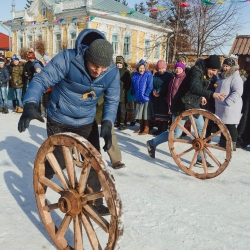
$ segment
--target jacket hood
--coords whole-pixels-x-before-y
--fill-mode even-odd
[[[89,47],[89,46],[94,40],[99,39],[104,39],[106,40],[105,36],[99,31],[98,30],[88,29],[84,29],[84,30],[80,32],[76,40],[75,47],[77,51],[77,55],[82,49],[82,46],[86,46]]]
[[[196,61],[195,66],[195,67],[201,70],[202,72],[203,70],[203,74],[206,75],[206,71],[205,60],[202,58],[200,58]]]
[[[236,66],[233,66],[228,70],[224,72],[222,69],[221,73],[221,77],[223,78],[227,78],[231,76],[237,71],[239,70],[239,65],[234,65]]]

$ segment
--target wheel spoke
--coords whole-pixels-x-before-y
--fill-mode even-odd
[[[39,182],[46,186],[50,188],[54,191],[58,193],[62,192],[63,190],[61,187],[47,178],[45,177],[39,177]]]
[[[173,142],[187,143],[185,144],[192,144],[192,141],[183,139],[175,138],[174,137]]]
[[[194,165],[197,160],[197,157],[199,152],[197,151],[195,151],[195,153],[190,164],[189,169],[189,170],[193,170],[192,169]]]
[[[93,250],[97,250],[101,249],[101,247],[96,234],[91,222],[88,216],[87,216],[83,213],[81,213],[81,217],[83,225],[85,229],[89,240],[93,249]]]
[[[73,159],[73,157],[70,151],[66,146],[62,146],[62,149],[64,157],[66,168],[68,175],[69,180],[71,188],[75,189],[75,178],[76,178],[74,166]]]
[[[196,138],[180,123],[178,123],[177,126],[179,126],[183,131],[184,132],[193,140]]]
[[[77,215],[73,218],[74,222],[74,249],[77,250],[82,250],[83,248],[82,231],[81,220],[80,215],[81,214]]]
[[[58,209],[58,203],[53,203],[55,204],[50,204],[43,207],[44,212],[45,211],[49,211],[48,212],[52,210]]]
[[[88,203],[86,202],[91,201],[104,197],[104,193],[101,191],[99,192],[97,192],[89,194],[84,195],[81,197],[81,201],[84,203]]]
[[[69,189],[68,184],[63,173],[61,168],[56,159],[53,153],[48,153],[46,156],[46,157],[53,169],[58,178],[64,187],[65,189]]]
[[[205,147],[205,151],[210,157],[218,166],[219,168],[221,165],[221,164],[213,154],[206,148]]]
[[[193,128],[196,138],[199,138],[199,136],[197,128],[193,115],[190,115],[189,118],[193,127]]]
[[[219,130],[215,133],[214,133],[205,139],[204,140],[204,141],[208,141],[212,139],[212,138],[217,136],[217,135],[221,134],[221,130]]]
[[[71,216],[66,214],[63,219],[61,224],[56,233],[56,237],[60,239],[61,238],[63,238],[69,226],[72,219],[72,217]]]
[[[218,146],[214,144],[207,143],[206,142],[205,147],[217,149],[222,151],[226,151],[226,148]]]
[[[75,159],[78,163],[80,160],[79,153],[74,145],[72,152],[73,151],[74,156],[75,154]]]
[[[201,139],[203,139],[205,135],[205,131],[206,131],[209,120],[206,116],[205,119],[204,124],[201,135],[200,136]]]
[[[78,187],[77,185],[77,190],[80,195],[82,195],[85,190],[87,182],[87,181],[91,167],[89,163],[88,163],[85,158],[83,165],[81,173],[79,180]]]
[[[208,172],[206,161],[204,154],[204,152],[202,151],[200,151],[201,156],[202,160],[203,168],[205,173],[209,173]]]
[[[84,206],[83,207],[83,212],[87,215],[96,223],[107,233],[109,232],[109,224],[107,220],[106,220],[98,213],[91,207],[87,204]]]
[[[183,152],[177,155],[179,158],[180,158],[187,153],[193,150],[194,149],[193,146]]]

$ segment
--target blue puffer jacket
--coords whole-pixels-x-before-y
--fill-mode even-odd
[[[3,68],[0,68],[0,87],[7,87],[7,82],[9,81],[10,77],[8,69],[6,65],[4,65]]]
[[[152,99],[153,81],[153,77],[150,71],[146,70],[142,76],[139,72],[135,72],[132,77],[132,87],[133,93],[138,103],[144,103],[149,101]]]
[[[25,95],[24,100],[24,104],[32,102],[39,103],[42,93],[51,86],[54,86],[47,112],[47,115],[53,120],[60,123],[75,126],[80,126],[93,123],[96,112],[96,105],[102,93],[104,92],[103,120],[110,120],[113,124],[117,113],[117,109],[120,97],[120,79],[119,70],[112,61],[110,65],[106,71],[101,74],[98,78],[94,79],[91,78],[87,71],[87,66],[85,65],[84,54],[90,44],[96,39],[105,39],[102,33],[96,30],[90,29],[84,29],[79,35],[76,41],[75,49],[64,50],[54,57],[48,65],[44,68],[42,72],[38,74],[33,78]],[[83,99],[83,94],[93,91],[95,92],[96,96]]]

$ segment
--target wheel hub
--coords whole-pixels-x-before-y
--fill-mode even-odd
[[[202,139],[198,138],[194,139],[192,144],[194,149],[197,151],[201,151],[204,147],[204,143]]]
[[[80,196],[76,191],[72,189],[73,190],[68,190],[64,192],[63,193],[59,199],[58,204],[59,209],[64,213],[66,213],[72,215],[76,215],[80,213],[82,209],[82,205],[81,201]]]

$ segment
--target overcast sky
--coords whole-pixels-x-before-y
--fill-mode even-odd
[[[8,4],[6,4],[6,0],[0,0],[0,7],[1,5],[0,12],[0,21],[4,21],[9,20],[12,18],[11,15],[11,4],[12,0],[7,0]],[[246,20],[246,26],[245,24],[243,28],[242,26],[242,30],[237,33],[239,34],[246,35],[250,35],[250,24],[249,26],[250,20],[250,15],[246,13],[248,12],[246,11],[250,9],[250,2],[248,2],[247,1],[246,6],[249,7],[242,11],[242,18],[245,18]],[[26,5],[27,1],[25,0],[15,0],[15,7],[16,11],[21,10],[23,10]],[[142,1],[140,0],[127,0],[128,4],[129,2],[129,7],[134,8],[134,4],[136,3],[140,3]],[[229,53],[231,46],[227,46],[223,51],[226,55]],[[8,34],[8,31],[6,31],[6,28],[0,27],[0,32],[7,34]],[[233,43],[233,40],[230,42]]]

